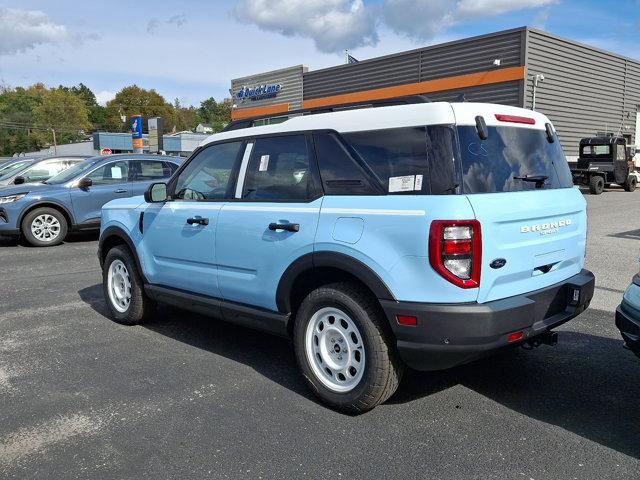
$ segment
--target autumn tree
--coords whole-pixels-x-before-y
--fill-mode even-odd
[[[157,93],[154,89],[146,90],[141,88],[136,85],[132,85],[124,88],[117,93],[114,99],[108,102],[106,108],[106,124],[109,130],[123,132],[129,129],[129,120],[132,115],[139,114],[143,116],[143,132],[148,134],[148,118],[158,116],[163,117],[164,121],[164,128],[165,132],[170,132],[174,130],[177,124],[175,111],[172,105],[165,100],[163,96]],[[127,118],[123,125],[121,118],[122,114]]]
[[[41,103],[33,109],[33,115],[34,125],[37,129],[35,135],[40,138],[42,142],[50,144],[54,141],[53,135],[55,130],[57,144],[69,143],[78,141],[85,137],[87,132],[92,126],[89,120],[89,109],[79,96],[64,89],[57,88],[43,92]]]
[[[0,90],[0,155],[9,156],[18,153],[36,150],[43,146],[42,139],[35,135],[33,127],[34,122],[33,111],[41,102],[46,89],[43,84],[37,84],[27,88],[18,87],[14,89],[5,87]]]

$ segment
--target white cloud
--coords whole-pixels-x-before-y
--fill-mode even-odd
[[[99,105],[106,106],[106,103],[111,100],[115,98],[115,93],[111,91],[105,90],[104,90],[95,94],[96,100]]]
[[[455,4],[449,0],[386,0],[382,6],[381,11],[382,19],[391,30],[415,40],[428,40],[433,38],[453,23],[453,12]]]
[[[480,17],[495,16],[510,12],[528,9],[538,8],[548,6],[556,2],[558,0],[520,0],[516,1],[512,0],[460,0],[457,5],[456,14],[459,18],[475,18]]]
[[[376,29],[376,20],[373,11],[365,6],[362,0],[240,0],[231,13],[242,22],[254,24],[264,30],[276,32],[289,37],[298,36],[311,38],[320,52],[337,52],[345,49],[378,44],[378,35]]]
[[[39,45],[49,43],[58,43],[71,37],[65,26],[52,22],[46,14],[40,11],[9,8],[0,7],[0,55],[10,55],[32,49]]]
[[[178,27],[182,27],[187,21],[187,16],[183,13],[181,14],[177,14],[170,17],[170,18],[165,22],[169,24],[175,24],[177,28]]]

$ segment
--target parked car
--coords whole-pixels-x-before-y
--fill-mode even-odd
[[[588,185],[591,194],[599,195],[603,192],[605,187],[609,187],[612,182],[622,186],[627,192],[633,192],[637,185],[638,178],[634,173],[635,167],[630,149],[627,148],[626,139],[622,137],[594,137],[581,139],[579,155],[576,168],[571,169],[574,181],[578,185]]]
[[[514,345],[555,344],[557,336],[552,330],[585,310],[593,296],[594,274],[583,269],[587,226],[585,199],[572,184],[571,174],[555,131],[544,114],[506,106],[466,103],[425,103],[298,116],[279,124],[228,131],[211,136],[167,183],[154,183],[142,198],[112,201],[104,207],[99,249],[105,297],[114,320],[133,325],[151,316],[156,302],[168,303],[292,338],[300,369],[315,393],[331,407],[356,414],[374,407],[395,393],[405,365],[422,370],[446,369]]]
[[[34,159],[30,157],[21,157],[17,158],[14,158],[4,162],[5,163],[0,164],[0,179],[6,175],[10,172],[20,169],[24,169],[32,163],[33,163]]]
[[[0,190],[0,235],[22,235],[33,246],[51,246],[59,244],[64,240],[69,230],[99,229],[102,205],[116,198],[127,198],[142,194],[150,183],[159,180],[168,179],[176,170],[182,160],[178,157],[146,155],[123,154],[88,158],[44,182],[36,184],[22,184]]]
[[[29,158],[21,159],[9,165],[7,170],[0,178],[0,187],[5,187],[11,185],[17,185],[25,183],[31,183],[44,181],[61,172],[85,160],[87,156],[47,156],[49,157]]]
[[[622,301],[616,310],[616,326],[620,331],[626,347],[628,348],[640,358],[640,273],[634,276],[631,284],[624,293]]]

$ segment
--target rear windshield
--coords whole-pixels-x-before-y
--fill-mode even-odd
[[[581,152],[581,156],[585,157],[598,158],[607,158],[612,156],[612,150],[611,145],[583,145]]]
[[[485,141],[479,138],[476,128],[472,126],[458,127],[458,132],[462,170],[462,185],[464,193],[491,193],[543,189],[572,188],[573,184],[571,174],[558,138],[552,143],[548,142],[546,131],[513,127],[488,127],[488,137]]]

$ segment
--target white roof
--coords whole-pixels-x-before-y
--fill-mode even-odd
[[[549,120],[542,114],[526,109],[495,104],[434,102],[428,103],[357,109],[293,117],[282,123],[264,126],[246,128],[213,134],[204,140],[201,145],[223,140],[286,132],[329,129],[341,132],[351,132],[438,124],[475,125],[475,117],[479,115],[483,116],[487,125],[507,125],[516,127],[542,129]],[[495,114],[522,116],[535,119],[535,125],[512,123],[506,124],[497,120]]]

